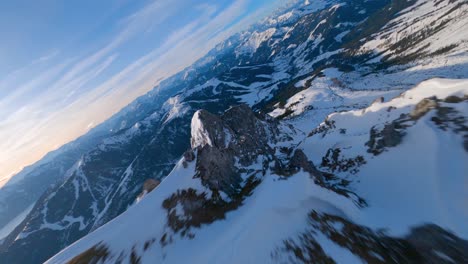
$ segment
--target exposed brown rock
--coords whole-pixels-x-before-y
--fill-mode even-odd
[[[103,263],[110,257],[110,253],[106,245],[100,243],[96,245],[87,250],[68,261],[67,264],[90,264]]]
[[[433,109],[439,106],[438,105],[437,98],[426,98],[421,101],[415,106],[414,110],[410,113],[410,117],[414,120],[418,120],[419,118],[423,116],[432,109]]]
[[[148,179],[144,182],[143,186],[142,191],[138,196],[137,199],[141,199],[144,195],[154,190],[159,185],[161,181],[160,180],[152,179]]]
[[[143,191],[146,191],[148,193],[152,191],[154,189],[160,184],[160,180],[152,179],[148,179],[144,182],[143,187]]]
[[[184,160],[188,162],[192,162],[195,158],[195,156],[194,152],[190,149],[191,150],[187,150],[184,154],[183,157],[184,155]]]

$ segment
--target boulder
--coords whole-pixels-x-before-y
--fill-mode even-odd
[[[410,117],[414,120],[417,120],[423,116],[432,109],[433,109],[438,107],[438,103],[436,98],[432,97],[433,98],[426,98],[422,100],[415,106],[414,110],[410,113]]]

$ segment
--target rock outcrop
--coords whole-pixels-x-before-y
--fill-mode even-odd
[[[244,167],[249,166],[256,162],[259,156],[272,157],[276,151],[268,144],[279,141],[279,134],[278,123],[263,116],[257,115],[246,105],[239,105],[229,109],[221,116],[214,115],[204,110],[200,110],[195,113],[192,122],[192,137],[191,141],[192,147],[197,153],[196,167],[197,177],[200,177],[204,185],[215,191],[222,191],[231,197],[240,191],[242,179],[241,173],[237,165],[238,164]]]
[[[414,120],[418,120],[419,118],[423,116],[432,109],[437,108],[439,105],[437,101],[437,98],[426,98],[421,101],[415,106],[414,110],[410,113],[410,117]]]
[[[137,197],[137,202],[141,200],[144,196],[154,190],[161,182],[160,180],[152,179],[148,179],[144,182],[143,186],[142,191]]]

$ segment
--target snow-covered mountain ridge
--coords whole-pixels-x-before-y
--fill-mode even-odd
[[[468,220],[468,214],[462,203],[467,197],[462,182],[466,181],[468,151],[466,147],[468,136],[465,117],[468,112],[468,80],[433,79],[423,83],[388,102],[377,101],[367,108],[331,114],[319,128],[308,135],[285,132],[289,139],[268,145],[277,152],[278,162],[257,154],[251,157],[257,162],[242,165],[247,171],[238,174],[242,179],[235,196],[215,193],[223,188],[209,183],[215,179],[221,181],[223,173],[212,174],[207,178],[198,175],[214,170],[201,165],[204,148],[226,149],[226,142],[236,142],[236,137],[219,136],[219,132],[236,129],[236,125],[209,131],[200,128],[200,119],[211,123],[212,114],[196,112],[192,125],[193,155],[185,155],[162,183],[139,203],[112,221],[51,259],[46,263],[85,263],[84,260],[99,263],[134,262],[141,263],[164,262],[224,263],[321,262],[328,260],[340,263],[383,262],[391,261],[420,263],[430,261],[463,263],[467,256],[468,232],[465,224]],[[434,241],[421,241],[429,233]],[[224,116],[230,115],[238,111],[229,109]],[[210,161],[220,165],[224,158]],[[248,148],[245,142],[238,143],[240,148]],[[248,134],[253,137],[260,135],[254,132]],[[451,116],[441,119],[441,115]]]
[[[204,197],[201,191],[180,193],[175,189],[164,191],[162,201],[173,196],[179,205],[182,198],[190,205],[192,198],[202,199],[212,209],[222,204],[230,210],[214,210],[202,217],[201,228],[187,225],[177,206],[165,208],[162,212],[175,211],[175,225],[166,233],[180,245],[186,240],[177,238],[186,229],[184,237],[190,239],[193,233],[205,233],[204,225],[218,226],[221,218],[247,210],[264,212],[265,216],[255,213],[245,213],[246,220],[259,221],[258,228],[272,229],[275,215],[258,209],[258,199],[263,199],[265,208],[270,208],[269,199],[278,204],[285,218],[278,219],[285,227],[298,220],[295,234],[284,231],[284,236],[273,237],[257,260],[267,262],[272,251],[281,251],[281,240],[308,231],[302,223],[325,218],[311,213],[311,204],[331,203],[327,200],[339,199],[345,206],[346,215],[333,211],[326,211],[346,225],[362,231],[358,226],[372,228],[368,236],[379,241],[384,238],[373,232],[386,225],[374,225],[379,219],[372,209],[397,206],[369,192],[379,182],[365,181],[366,185],[358,185],[359,178],[375,179],[370,175],[380,170],[385,162],[373,162],[398,151],[415,128],[426,118],[435,118],[422,131],[430,131],[431,124],[438,124],[448,132],[427,135],[427,140],[447,135],[461,141],[450,148],[463,146],[464,102],[446,106],[445,95],[438,91],[439,99],[425,102],[431,107],[437,108],[416,121],[410,116],[400,118],[399,114],[406,114],[420,101],[407,101],[408,108],[387,112],[379,108],[377,121],[370,116],[372,107],[365,111],[373,101],[388,101],[422,82],[422,87],[451,86],[443,81],[434,81],[431,86],[422,81],[434,78],[468,79],[467,63],[468,59],[466,34],[468,17],[466,1],[405,1],[326,0],[294,3],[244,32],[236,35],[221,43],[205,57],[132,104],[103,126],[105,130],[97,142],[88,141],[89,147],[79,153],[67,168],[68,174],[53,173],[59,180],[41,196],[23,223],[8,236],[0,248],[0,259],[12,263],[40,263],[74,242],[99,228],[133,206],[148,180],[163,180],[177,165],[180,170],[186,166],[199,174],[198,182],[207,193]],[[420,210],[422,215],[442,228],[463,237],[457,223],[442,222],[442,205],[434,211],[426,206]],[[385,238],[404,239],[409,226],[421,219],[402,219],[400,225],[389,221],[395,217],[385,216],[393,230]],[[224,114],[229,107],[244,104],[241,115],[252,121],[245,132],[239,131],[243,122],[232,122]],[[447,203],[428,192],[422,196],[440,205]],[[244,220],[230,231],[233,238],[248,221]],[[292,206],[301,205],[296,218],[287,214]],[[408,199],[415,199],[404,213],[421,204],[408,192]],[[366,123],[360,131],[356,125],[340,120],[341,115],[357,124]],[[127,248],[111,249],[114,255],[120,250],[128,257],[132,255]],[[142,203],[164,187],[164,182],[140,202]],[[262,181],[246,178],[245,173],[255,173]],[[155,229],[151,233],[157,241],[164,234]],[[427,167],[416,174],[421,175],[428,174],[434,167]],[[419,171],[421,160],[408,171]],[[92,247],[88,242],[83,242],[82,252]],[[401,185],[393,185],[392,193],[402,190]],[[312,197],[312,203],[302,201],[305,196]],[[179,162],[181,156],[195,162]],[[196,129],[190,129],[192,124],[202,124]],[[450,89],[459,99],[465,97]],[[394,166],[400,175],[403,167]],[[260,235],[257,245],[265,243]],[[458,155],[457,163],[467,156]],[[146,243],[136,237],[134,243]],[[444,109],[455,106],[456,112]],[[280,194],[295,191],[287,197]],[[181,222],[183,228],[174,233]],[[71,250],[69,256],[81,252]],[[201,150],[185,151],[202,146]],[[245,104],[255,111],[247,111]],[[373,165],[375,170],[365,171]],[[217,200],[211,201],[214,192]]]

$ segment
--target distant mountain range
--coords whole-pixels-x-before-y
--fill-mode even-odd
[[[468,148],[468,2],[460,0],[319,0],[295,2],[220,44],[193,65],[163,82],[110,119],[75,141],[66,145],[18,174],[0,190],[0,226],[5,225],[34,205],[22,222],[4,238],[0,247],[0,263],[41,263],[54,256],[48,263],[182,263],[272,263],[352,263],[356,262],[385,263],[461,263],[468,258],[466,195]]]

